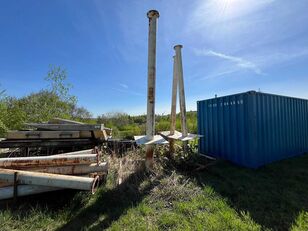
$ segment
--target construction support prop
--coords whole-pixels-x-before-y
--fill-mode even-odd
[[[178,79],[176,63],[176,56],[173,56],[173,77],[172,90],[172,94],[171,113],[171,122],[170,131],[170,135],[174,135],[175,130],[176,126],[176,109],[177,97]],[[173,139],[169,139],[170,156],[171,155],[175,152],[174,146],[175,140]]]
[[[181,45],[176,45],[174,47],[176,55],[176,73],[178,77],[179,89],[180,112],[181,114],[181,122],[182,136],[185,137],[188,135],[187,125],[186,118],[186,105],[185,98],[184,83],[183,74],[182,57],[181,50],[183,46]],[[185,141],[184,140],[183,145],[184,152],[187,152],[187,141]]]
[[[159,16],[159,12],[155,10],[151,10],[146,14],[149,19],[148,52],[148,78],[147,101],[147,113],[146,132],[146,136],[149,141],[153,139],[155,134],[155,93],[156,71],[156,38],[157,24],[157,20]],[[150,144],[146,146],[146,167],[150,170],[153,166],[153,161],[154,145]]]

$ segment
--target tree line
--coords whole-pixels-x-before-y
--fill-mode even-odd
[[[146,115],[131,116],[125,113],[121,112],[110,112],[97,117],[97,123],[103,123],[107,127],[113,128],[113,135],[119,138],[132,139],[134,135],[141,135],[145,134],[146,130]],[[170,122],[171,120],[170,115],[156,115],[155,120],[155,131],[166,131],[170,130]],[[197,133],[197,115],[196,111],[189,111],[186,116],[187,120],[187,125],[189,132],[193,133]],[[180,115],[177,113],[176,122],[176,130],[181,131]]]
[[[132,139],[134,135],[140,135],[145,134],[146,115],[131,116],[123,112],[110,112],[94,118],[92,114],[85,108],[77,105],[77,97],[70,94],[72,85],[67,82],[67,72],[62,66],[50,66],[47,74],[44,80],[49,84],[46,88],[22,97],[9,96],[4,89],[0,91],[0,137],[3,137],[8,130],[14,130],[23,129],[26,122],[35,122],[33,123],[45,122],[55,117],[70,119],[93,124],[95,123],[104,124],[105,126],[113,129],[113,137],[120,138]],[[170,115],[156,115],[156,131],[164,131],[170,129]],[[189,132],[196,133],[197,129],[196,111],[187,112],[187,123]],[[181,130],[180,121],[180,116],[177,115],[176,126],[177,130]]]

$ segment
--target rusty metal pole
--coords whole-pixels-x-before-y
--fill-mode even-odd
[[[26,184],[46,186],[74,189],[84,190],[88,190],[94,193],[98,186],[99,181],[99,177],[92,178],[76,176],[65,175],[35,172],[18,170],[4,169],[0,169],[0,179],[5,182],[10,183],[14,183],[15,178],[14,177],[17,172],[18,176],[18,183],[22,184]]]
[[[109,163],[105,162],[104,163],[85,165],[81,165],[61,166],[46,166],[42,167],[26,168],[14,168],[16,169],[29,171],[38,172],[67,175],[77,175],[93,173],[98,172],[107,172],[108,170],[108,164]]]
[[[175,47],[174,48],[176,53],[176,63],[179,86],[179,96],[180,102],[181,122],[182,134],[185,138],[188,135],[186,117],[186,109],[185,94],[184,87],[183,70],[182,61],[181,48],[184,46],[180,45],[173,46]],[[187,141],[185,141],[184,140],[183,145],[184,152],[187,152]]]
[[[173,77],[172,90],[172,94],[171,113],[171,122],[170,131],[170,135],[174,135],[175,130],[176,126],[176,110],[177,96],[178,80],[176,66],[176,58],[177,57],[173,56]],[[171,155],[175,152],[174,145],[174,139],[169,139],[169,141],[170,155]]]
[[[46,166],[57,166],[74,165],[78,165],[96,163],[97,161],[97,154],[80,154],[78,155],[56,156],[46,156],[28,157],[24,157],[4,158],[0,158],[0,168],[12,168],[25,167]]]
[[[155,133],[155,93],[156,71],[156,41],[157,19],[159,16],[159,12],[155,10],[151,10],[146,14],[149,19],[148,52],[148,78],[147,101],[147,113],[146,134],[147,140],[153,140]],[[153,164],[153,158],[154,146],[154,144],[146,145],[146,168],[152,168]]]

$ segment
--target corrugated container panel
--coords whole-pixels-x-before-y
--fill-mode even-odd
[[[199,143],[199,153],[229,160],[240,165],[255,168],[271,162],[279,160],[308,152],[308,100],[251,91],[248,92],[205,100],[197,102],[198,118],[198,134],[203,135]]]

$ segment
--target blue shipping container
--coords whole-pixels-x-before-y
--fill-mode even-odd
[[[268,163],[308,152],[308,100],[257,92],[253,91],[205,100],[197,102],[198,130],[198,134],[203,135],[199,142],[199,153],[229,160],[237,164],[248,167],[255,168]]]

